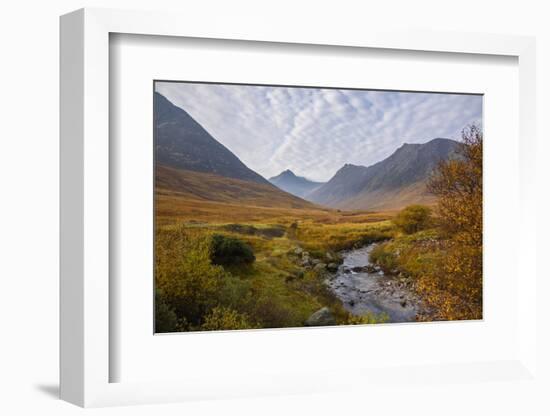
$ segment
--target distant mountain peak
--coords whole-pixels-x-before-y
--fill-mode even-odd
[[[305,197],[309,193],[323,184],[324,183],[312,181],[304,177],[298,176],[290,169],[286,169],[279,174],[269,179],[272,184],[285,191],[299,197]]]
[[[343,165],[341,169],[346,169],[344,168],[350,169],[359,168],[363,168],[366,166],[359,165],[348,163],[347,163]]]
[[[293,171],[289,170],[291,169],[287,169],[285,170],[278,175],[278,176],[285,175],[292,176],[296,176]]]

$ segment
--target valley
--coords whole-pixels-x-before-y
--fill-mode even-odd
[[[393,212],[341,212],[313,207],[301,208],[257,206],[230,202],[206,201],[160,190],[156,196],[156,230],[157,240],[171,240],[176,235],[196,240],[212,238],[217,235],[241,241],[251,248],[256,260],[248,266],[228,265],[224,270],[247,285],[247,296],[260,300],[261,305],[254,307],[238,305],[237,309],[244,312],[264,327],[291,327],[302,326],[316,311],[329,306],[335,324],[375,322],[385,322],[388,318],[382,314],[361,314],[356,316],[345,308],[341,301],[325,282],[343,260],[340,251],[388,239],[395,233],[390,220]],[[185,256],[188,252],[171,250],[171,255]]]
[[[434,172],[449,167],[451,173],[466,166],[456,150],[469,150],[455,141],[438,138],[419,144],[403,144],[388,157],[370,166],[345,164],[326,182],[312,181],[287,169],[268,180],[247,166],[182,109],[175,106],[160,94],[155,94],[155,332],[166,332],[364,324],[442,319],[477,319],[480,315],[479,269],[473,269],[469,287],[457,289],[456,281],[449,280],[443,271],[450,260],[466,264],[479,257],[478,247],[462,242],[462,234],[447,231],[445,221],[434,214],[446,189],[434,189]],[[473,220],[478,221],[479,188],[475,187],[475,200],[467,200],[465,207],[473,206]]]

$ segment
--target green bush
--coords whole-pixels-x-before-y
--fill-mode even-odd
[[[402,210],[393,220],[394,225],[405,233],[408,234],[412,234],[427,228],[432,224],[432,212],[430,208],[422,205],[410,205]]]
[[[177,316],[173,308],[168,305],[163,297],[157,292],[155,299],[155,332],[158,333],[174,332],[178,331],[178,321]]]
[[[251,247],[245,243],[238,239],[218,234],[212,235],[212,244],[211,259],[213,264],[225,266],[225,265],[250,264],[255,261],[255,257]]]

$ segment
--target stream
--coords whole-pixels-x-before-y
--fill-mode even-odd
[[[404,284],[398,279],[386,276],[382,271],[375,271],[369,260],[369,254],[377,244],[372,244],[367,246],[342,252],[343,262],[338,269],[327,281],[327,285],[340,300],[347,311],[355,315],[362,315],[370,311],[377,314],[386,313],[389,317],[389,322],[407,322],[414,321],[419,308],[418,300]]]

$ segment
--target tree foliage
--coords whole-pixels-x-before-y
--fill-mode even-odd
[[[482,174],[483,156],[483,135],[479,127],[473,125],[463,131],[463,141],[459,145],[457,152],[458,157],[441,163],[435,171],[428,184],[428,189],[438,197],[438,214],[442,221],[440,225],[458,241],[468,245],[481,247],[482,241],[482,216],[483,178]]]
[[[155,298],[155,332],[159,333],[174,332],[178,330],[178,321],[177,316],[175,312],[165,300],[157,291]]]
[[[479,127],[471,126],[463,131],[463,140],[458,149],[456,158],[440,163],[429,182],[428,189],[438,197],[437,211],[441,228],[448,237],[445,243],[445,253],[440,260],[441,264],[431,273],[426,273],[418,282],[418,289],[424,293],[428,304],[436,310],[436,319],[482,319],[482,212],[483,184],[482,179],[483,135]]]

